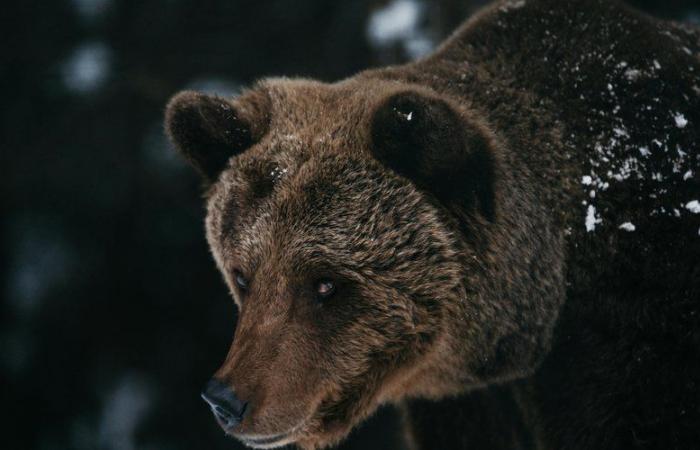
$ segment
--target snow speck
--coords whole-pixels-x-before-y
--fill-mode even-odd
[[[527,1],[523,0],[510,0],[512,1],[505,2],[500,8],[501,12],[506,12],[510,10],[519,9],[525,6]]]
[[[700,214],[700,201],[696,200],[692,200],[685,205],[685,208],[689,210],[691,212],[695,214]]]
[[[680,113],[677,113],[674,117],[675,123],[678,128],[685,128],[688,122],[684,115]]]
[[[412,120],[413,111],[411,111],[406,117],[407,122]]]
[[[614,133],[617,137],[626,137],[628,138],[629,136],[628,132],[624,129],[622,128],[616,127],[612,129]]]
[[[651,152],[648,147],[644,146],[639,148],[639,151],[642,156],[646,157],[651,155]]]
[[[585,220],[585,224],[587,232],[591,232],[595,230],[596,225],[601,223],[602,219],[596,216],[596,209],[593,205],[589,205],[587,210],[587,214]]]
[[[693,175],[693,174],[692,170],[688,170],[688,171],[684,173],[683,178],[684,181],[690,179]]]
[[[279,181],[287,174],[288,170],[287,168],[282,168],[278,166],[276,166],[270,173],[269,175],[274,184],[275,183]]]
[[[636,229],[635,225],[630,222],[626,222],[622,224],[617,228],[624,230],[625,231],[632,232],[636,230]]]
[[[642,74],[641,70],[635,69],[630,69],[632,68],[625,70],[625,77],[630,81],[634,81],[638,79]]]
[[[582,177],[581,182],[582,184],[587,186],[592,184],[593,181],[591,176],[587,175],[586,175]]]

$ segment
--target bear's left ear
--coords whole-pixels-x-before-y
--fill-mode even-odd
[[[491,139],[484,127],[478,124],[457,106],[431,92],[408,90],[392,94],[381,101],[373,113],[371,121],[371,132],[372,150],[375,157],[386,166],[416,183],[418,187],[430,192],[443,202],[467,204],[479,211],[489,220],[493,220],[494,210],[494,168]]]
[[[166,132],[178,150],[203,177],[207,183],[213,182],[224,168],[231,157],[244,151],[258,141],[267,131],[269,120],[269,98],[266,93],[252,91],[232,101],[191,91],[184,91],[174,96],[166,106],[165,123]]]

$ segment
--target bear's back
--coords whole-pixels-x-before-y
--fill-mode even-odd
[[[525,2],[507,2],[491,12],[489,28],[515,31],[515,37],[503,38],[530,50],[507,55],[509,87],[529,91],[543,103],[561,130],[562,144],[554,164],[541,166],[544,172],[561,169],[560,185],[549,188],[566,190],[564,202],[567,240],[567,299],[559,319],[552,351],[526,391],[533,395],[545,441],[554,448],[690,448],[697,443],[700,414],[700,264],[700,71],[700,35],[696,29],[651,19],[612,2],[588,1],[556,2],[546,1],[528,2],[518,10],[504,7]]]

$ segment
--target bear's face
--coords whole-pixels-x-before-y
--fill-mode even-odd
[[[305,448],[318,448],[337,442],[380,404],[410,395],[440,395],[453,389],[441,367],[452,365],[444,340],[449,316],[461,310],[469,289],[465,284],[463,244],[453,216],[445,206],[458,197],[464,213],[487,217],[493,214],[490,189],[475,184],[491,176],[486,133],[463,117],[463,113],[432,93],[418,88],[377,83],[359,91],[351,86],[282,80],[265,82],[232,102],[193,93],[182,93],[169,103],[166,126],[172,139],[208,182],[206,228],[208,243],[240,312],[231,350],[215,377],[230,388],[245,406],[235,424],[219,421],[227,432],[252,447],[271,448],[294,442]]]

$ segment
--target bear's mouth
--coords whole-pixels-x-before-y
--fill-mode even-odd
[[[331,428],[336,425],[340,417],[335,417],[338,412],[338,407],[344,403],[342,402],[337,406],[338,400],[331,400],[329,394],[320,395],[316,405],[308,415],[294,426],[283,432],[267,434],[245,433],[237,433],[234,431],[227,433],[231,436],[242,442],[246,446],[258,449],[269,449],[276,448],[295,443],[299,444],[302,441],[314,441],[326,432],[326,427]],[[330,414],[332,410],[335,414]]]
[[[245,436],[243,435],[235,437],[249,447],[261,449],[267,449],[280,447],[294,442],[291,431],[286,433],[284,433],[268,436]]]
[[[303,430],[307,422],[306,419],[300,423],[287,431],[281,433],[264,435],[254,434],[238,434],[232,433],[231,435],[249,447],[261,449],[268,449],[275,448],[294,443],[299,437],[300,430]]]

